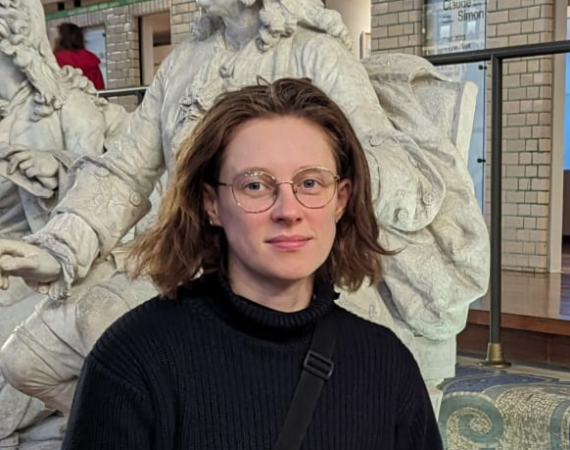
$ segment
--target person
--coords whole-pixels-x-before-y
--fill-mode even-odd
[[[65,307],[71,288],[87,276],[98,261],[106,260],[121,238],[150,210],[149,197],[161,175],[171,176],[175,168],[175,155],[180,145],[219,94],[254,84],[260,75],[269,81],[285,77],[309,77],[337,103],[351,122],[365,150],[373,186],[374,210],[383,230],[380,240],[402,251],[387,260],[381,298],[377,287],[364,287],[353,295],[374,302],[381,312],[378,319],[394,328],[413,350],[417,341],[449,342],[464,325],[469,303],[486,292],[488,281],[488,235],[465,163],[451,142],[430,129],[429,139],[423,139],[428,130],[417,126],[417,116],[422,113],[406,76],[382,87],[383,101],[401,97],[411,101],[391,108],[401,116],[397,128],[392,125],[392,117],[383,109],[363,65],[350,54],[348,32],[337,12],[325,9],[319,0],[199,0],[203,12],[190,38],[178,45],[162,63],[142,103],[130,118],[126,134],[102,157],[86,157],[74,166],[71,189],[57,206],[47,225],[21,242],[0,241],[0,272],[7,277],[22,277],[28,282],[49,291],[53,302],[45,305],[14,333],[0,351],[0,367],[11,384],[68,414],[82,359],[104,330],[125,312],[154,295],[152,283],[139,279],[134,285],[123,271],[90,290],[70,307]],[[453,357],[446,359],[445,376],[453,375]],[[425,78],[429,71],[418,71]],[[341,299],[349,294],[342,290]]]
[[[54,51],[55,56],[60,67],[70,66],[80,70],[86,78],[92,82],[96,90],[101,90],[105,89],[104,79],[100,67],[101,61],[96,55],[85,48],[84,36],[81,28],[72,23],[61,23],[58,28],[58,36]]]
[[[124,315],[103,335],[86,361],[76,395],[62,450],[217,448],[267,449],[274,447],[317,322],[328,316],[334,317],[337,332],[333,372],[320,397],[304,441],[307,449],[389,448],[396,450],[442,449],[437,424],[423,380],[412,355],[390,330],[358,318],[335,305],[335,286],[354,291],[364,282],[375,283],[381,276],[381,258],[390,253],[378,244],[379,230],[373,208],[369,170],[364,153],[353,130],[339,107],[307,79],[283,79],[248,87],[220,96],[179,150],[174,178],[166,193],[155,225],[135,240],[132,251],[136,275],[151,276],[161,295]]]

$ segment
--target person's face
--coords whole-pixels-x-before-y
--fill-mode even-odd
[[[336,223],[342,216],[350,194],[350,180],[346,179],[334,182],[328,203],[321,208],[313,209],[303,206],[294,195],[291,184],[278,184],[276,202],[265,211],[257,213],[248,212],[241,206],[237,204],[231,186],[206,187],[205,209],[212,224],[223,228],[228,242],[228,267],[230,278],[256,283],[281,285],[307,281],[328,258],[336,235]],[[237,129],[225,151],[219,179],[221,183],[231,184],[241,175],[254,172],[264,172],[281,182],[293,180],[301,169],[320,167],[338,175],[332,147],[324,131],[318,126],[306,120],[292,117],[281,117],[269,119],[258,119],[247,122]],[[256,196],[264,187],[256,182],[246,185]],[[311,179],[301,178],[304,188],[310,191],[315,185],[311,174]],[[312,198],[305,197],[306,202],[312,202]]]

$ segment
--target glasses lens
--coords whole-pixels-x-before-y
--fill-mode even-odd
[[[336,191],[336,178],[334,174],[326,169],[314,168],[310,168],[301,171],[294,176],[293,182],[295,194],[300,203],[309,208],[321,208],[328,204],[332,199]]]
[[[276,180],[268,174],[261,172],[247,172],[237,177],[233,184],[233,189],[235,198],[238,204],[244,208],[247,212],[260,212],[268,209],[273,205],[277,189]]]

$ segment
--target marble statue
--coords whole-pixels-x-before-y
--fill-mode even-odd
[[[197,0],[204,13],[193,28],[192,36],[176,47],[160,67],[141,104],[129,119],[128,128],[104,156],[89,155],[76,162],[68,173],[70,189],[53,210],[46,226],[21,240],[0,240],[0,273],[3,278],[23,277],[28,284],[50,296],[35,313],[42,320],[29,320],[17,329],[0,350],[0,368],[11,384],[66,413],[69,407],[82,360],[101,333],[118,317],[156,292],[149,280],[130,281],[123,270],[75,295],[73,289],[86,278],[96,279],[99,263],[113,256],[119,269],[124,262],[115,249],[121,238],[152,209],[149,198],[160,176],[173,170],[177,147],[220,93],[256,83],[259,77],[270,80],[286,77],[308,77],[331,96],[347,114],[367,154],[375,190],[375,209],[384,233],[382,245],[401,252],[387,259],[385,281],[350,295],[342,293],[340,304],[393,329],[417,356],[426,380],[436,381],[453,373],[454,354],[433,372],[433,355],[453,353],[454,337],[464,327],[469,303],[486,293],[489,273],[489,246],[487,229],[475,197],[464,154],[456,148],[462,134],[426,106],[430,101],[430,89],[445,91],[445,81],[426,61],[411,56],[372,57],[365,66],[350,54],[348,32],[337,12],[325,9],[319,0]],[[462,116],[455,109],[461,94],[449,103],[453,117]],[[442,103],[444,97],[431,100]]]
[[[122,131],[121,121],[116,120],[126,115],[123,109],[110,104],[99,98],[91,83],[78,72],[71,69],[61,70],[52,53],[46,33],[43,9],[39,1],[17,0],[0,0],[0,105],[0,239],[18,240],[41,229],[48,221],[50,213],[66,191],[67,172],[71,164],[80,157],[101,155],[107,142]],[[0,448],[8,447],[18,440],[13,434],[47,417],[53,412],[40,401],[23,394],[10,386],[0,373]],[[45,293],[33,291],[21,279],[10,279],[10,289],[0,291],[0,345],[4,342],[17,324],[31,314],[36,306],[44,301]],[[36,429],[31,433],[37,438],[42,435],[45,441],[51,440],[49,431]],[[8,280],[2,277],[0,284],[7,288]]]

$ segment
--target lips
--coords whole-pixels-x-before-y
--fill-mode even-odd
[[[267,243],[280,250],[297,250],[302,248],[307,245],[311,238],[300,236],[279,236],[268,240]]]

